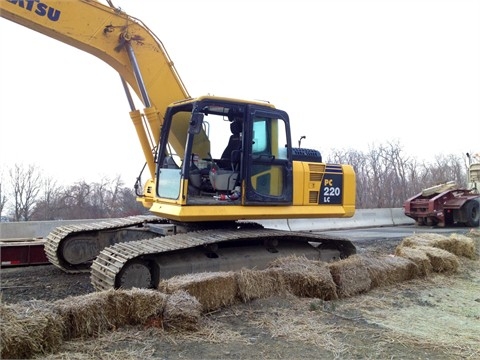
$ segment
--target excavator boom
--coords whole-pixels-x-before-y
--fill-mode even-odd
[[[132,118],[152,177],[154,176],[154,166],[153,150],[158,140],[163,114],[170,103],[188,98],[189,95],[166,50],[160,40],[139,20],[118,9],[107,6],[94,0],[55,1],[21,0],[0,0],[0,16],[59,41],[84,51],[102,60],[118,72],[122,80],[129,85],[146,108],[144,112],[148,120],[148,125],[142,122],[140,113],[135,109],[133,100],[129,98]],[[155,139],[154,144],[149,139],[149,135]]]

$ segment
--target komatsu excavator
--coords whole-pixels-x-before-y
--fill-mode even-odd
[[[327,261],[343,258],[355,253],[356,249],[349,240],[322,236],[306,232],[295,232],[267,229],[253,221],[265,219],[318,218],[340,218],[353,216],[355,209],[355,173],[350,165],[324,163],[319,151],[292,147],[289,115],[269,103],[210,96],[191,98],[160,40],[139,20],[114,7],[110,0],[107,5],[93,0],[54,1],[50,0],[0,0],[0,13],[2,17],[92,54],[108,64],[119,73],[131,110],[130,115],[145,157],[149,180],[137,189],[138,200],[154,215],[104,220],[85,225],[63,226],[57,228],[48,235],[45,250],[50,262],[67,272],[91,271],[92,285],[98,290],[136,287],[155,288],[161,279],[192,272],[238,270],[244,267],[263,268],[276,257],[294,254]],[[136,108],[132,90],[145,107],[142,112]]]

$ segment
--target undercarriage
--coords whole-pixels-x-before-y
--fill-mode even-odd
[[[303,232],[295,232],[267,229],[256,223],[226,222],[191,224],[178,224],[153,216],[141,216],[119,219],[112,219],[81,225],[58,227],[48,237],[45,249],[50,262],[65,271],[70,273],[91,271],[91,280],[95,290],[105,290],[119,288],[156,288],[160,280],[183,274],[219,271],[232,271],[244,268],[265,269],[273,259],[292,255],[303,256],[313,260],[333,261],[348,257],[356,252],[355,246],[348,240]]]

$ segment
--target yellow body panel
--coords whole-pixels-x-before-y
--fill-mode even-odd
[[[276,219],[313,218],[345,218],[353,216],[355,209],[354,205],[350,206],[343,206],[339,205],[325,206],[312,205],[308,206],[258,206],[226,205],[220,202],[217,205],[185,206],[156,202],[151,207],[152,212],[158,214],[168,214],[168,218],[177,221],[189,222],[219,220],[243,220]]]
[[[328,174],[318,172],[322,169],[325,170],[325,164],[301,162],[293,162],[294,174],[294,189],[293,204],[287,206],[281,205],[260,205],[250,206],[244,205],[244,200],[238,205],[220,201],[213,205],[185,205],[185,201],[166,201],[158,199],[152,204],[151,211],[174,220],[188,222],[218,220],[238,220],[308,218],[345,218],[352,217],[355,212],[355,174],[351,165],[342,165],[343,175],[343,204],[319,204],[321,182],[328,178]],[[187,195],[188,185],[185,181],[182,187],[184,199]],[[313,166],[315,172],[309,171]]]

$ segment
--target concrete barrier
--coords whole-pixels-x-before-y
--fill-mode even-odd
[[[414,223],[414,220],[404,215],[403,208],[387,208],[383,209],[362,209],[356,210],[355,214],[352,218],[304,219],[291,219],[265,220],[255,221],[267,228],[272,228],[280,230],[295,231],[320,231],[346,229],[351,228],[375,227],[405,225]],[[78,224],[101,220],[84,219],[84,220],[33,221],[25,222],[12,222],[0,223],[0,239],[25,238],[45,238],[55,227],[72,224]]]
[[[54,229],[59,226],[74,224],[80,224],[100,220],[83,219],[81,220],[67,220],[45,221],[37,221],[15,222],[6,222],[0,223],[0,239],[29,238],[45,238]]]
[[[392,226],[413,224],[414,220],[404,215],[403,208],[387,208],[383,209],[362,209],[356,210],[355,215],[350,218],[301,219],[269,220],[257,221],[266,227],[282,230],[299,231],[319,231],[336,230],[352,228],[373,227]]]

